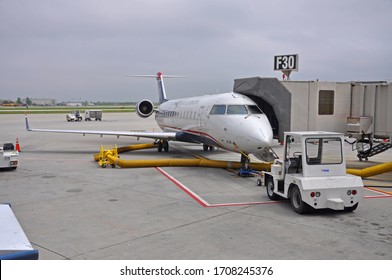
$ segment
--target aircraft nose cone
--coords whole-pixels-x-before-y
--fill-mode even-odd
[[[270,147],[273,139],[273,135],[272,128],[268,120],[265,116],[260,117],[250,118],[247,119],[247,126],[243,126],[241,133],[239,129],[235,132],[239,140],[236,143],[241,150],[247,153],[251,153],[253,154],[258,152],[262,149]],[[238,137],[238,135],[242,135],[242,137]],[[240,140],[241,138],[242,142]]]
[[[267,147],[271,146],[273,138],[272,128],[270,130],[268,126],[262,128],[258,128],[248,133],[249,140],[250,138],[251,140],[252,150],[255,152],[259,150],[259,149],[263,149]]]
[[[267,128],[261,129],[261,128],[256,131],[254,131],[253,136],[253,138],[256,142],[257,149],[268,147],[270,147],[272,143],[273,137],[273,135],[272,130],[266,129]]]
[[[273,138],[273,133],[272,128],[267,118],[265,117],[259,120],[257,128],[253,131],[254,137],[259,142],[258,146],[263,148],[269,146],[267,147],[271,146]]]
[[[260,137],[259,135],[260,142],[262,146],[270,146],[272,143],[273,138],[273,134],[272,129],[263,129],[265,130],[260,129]]]

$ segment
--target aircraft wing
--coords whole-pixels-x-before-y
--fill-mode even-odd
[[[122,136],[130,136],[134,137],[158,139],[167,140],[176,140],[176,132],[164,132],[142,131],[107,131],[85,130],[68,130],[46,129],[36,129],[30,128],[28,121],[27,114],[25,117],[26,129],[27,131],[38,132],[60,133],[64,133],[83,134],[83,135],[90,134],[101,135],[99,136],[107,135],[111,135],[119,137]]]

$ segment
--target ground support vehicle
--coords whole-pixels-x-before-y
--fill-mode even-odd
[[[344,138],[343,134],[326,132],[286,132],[284,136],[285,138],[283,163],[281,160],[277,160],[272,164],[270,172],[263,172],[261,181],[266,187],[268,197],[272,200],[277,200],[281,198],[285,198],[290,200],[293,210],[300,214],[304,213],[312,208],[317,209],[323,209],[327,208],[337,210],[354,211],[363,197],[364,190],[362,181],[360,177],[346,174],[346,164],[344,150]]]
[[[101,145],[100,149],[100,153],[97,155],[99,156],[98,160],[98,164],[103,168],[105,168],[110,165],[113,168],[117,167],[115,166],[117,165],[113,163],[108,159],[108,155],[109,155],[115,158],[119,158],[118,154],[118,150],[116,145],[112,146],[107,146]]]
[[[101,121],[102,119],[102,110],[86,110],[85,113],[85,121],[91,121],[93,119]]]
[[[4,145],[0,147],[0,169],[16,169],[18,165],[18,155],[19,155],[18,151],[14,149],[14,145],[11,143],[5,143]]]
[[[75,111],[71,113],[66,115],[66,119],[68,122],[75,121],[82,121],[82,118],[80,114],[80,111]]]

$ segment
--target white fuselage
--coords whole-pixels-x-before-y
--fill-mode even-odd
[[[272,141],[273,135],[271,126],[265,114],[260,111],[254,110],[256,104],[249,98],[243,95],[235,93],[224,93],[187,98],[167,101],[161,104],[158,109],[155,117],[158,124],[163,131],[168,132],[176,132],[180,141],[192,142],[215,146],[231,151],[255,154],[261,150],[270,146]]]

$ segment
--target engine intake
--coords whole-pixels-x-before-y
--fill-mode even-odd
[[[151,101],[147,100],[141,100],[136,106],[136,112],[139,117],[146,118],[150,116],[154,111],[154,105]]]

